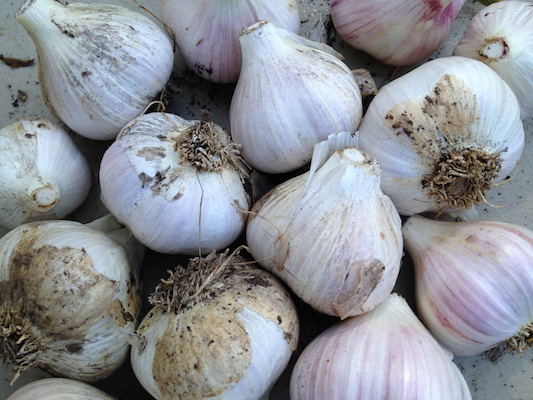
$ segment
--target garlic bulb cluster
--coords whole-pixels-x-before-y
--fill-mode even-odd
[[[447,352],[442,348],[416,316],[403,297],[393,292],[378,306],[366,314],[350,318],[332,325],[312,341],[304,350],[297,360],[290,379],[290,400],[343,400],[351,398],[362,400],[392,399],[397,400],[470,400],[471,396],[465,380]]]
[[[347,147],[333,153],[316,171],[312,170],[281,183],[256,202],[252,208],[246,230],[246,240],[252,255],[261,266],[283,280],[298,297],[315,309],[323,313],[344,318],[361,314],[374,308],[391,293],[398,276],[402,255],[401,220],[391,201],[380,189],[380,170],[378,164],[355,147]]]
[[[483,63],[466,57],[450,56],[432,60],[383,86],[371,102],[359,128],[359,148],[377,160],[382,170],[381,188],[392,200],[401,215],[411,215],[428,211],[441,213],[456,210],[468,210],[485,199],[485,194],[496,183],[504,181],[516,168],[523,150],[525,137],[517,98],[509,87],[499,75]]]
[[[104,154],[100,166],[101,199],[108,209],[120,222],[125,224],[142,243],[151,249],[163,253],[198,255],[225,248],[233,242],[243,231],[246,223],[246,212],[251,208],[247,182],[249,169],[240,157],[239,146],[232,142],[229,133],[220,126],[212,122],[186,120],[174,114],[161,112],[155,112],[143,115],[127,124]]]
[[[63,218],[79,207],[88,195],[91,185],[91,173],[88,161],[75,144],[67,132],[60,126],[43,118],[34,118],[20,120],[0,129],[0,190],[0,225],[10,229],[30,221]]]
[[[169,79],[174,63],[174,54],[172,44],[164,31],[151,20],[143,15],[123,7],[114,5],[73,3],[66,5],[56,0],[26,0],[17,12],[16,17],[34,41],[38,55],[40,80],[45,101],[51,112],[77,133],[90,139],[107,140],[115,138],[121,128],[128,122],[139,115],[163,88]]]
[[[241,53],[239,38],[245,28],[261,20],[270,20],[274,25],[298,34],[300,27],[300,19],[296,0],[271,0],[267,2],[255,0],[222,1],[216,2],[209,0],[199,0],[192,2],[188,0],[161,0],[161,17],[166,26],[171,28],[177,45],[188,66],[198,75],[211,81],[223,83],[236,82],[239,76],[241,65]]]
[[[233,140],[242,145],[242,157],[253,167],[260,171],[275,174],[293,171],[310,163],[314,145],[339,132],[355,132],[362,116],[362,101],[359,89],[351,70],[337,57],[342,57],[327,45],[305,39],[293,33],[277,27],[272,22],[263,20],[246,29],[240,38],[242,53],[242,69],[230,105],[230,123]]]
[[[140,297],[138,273],[127,251],[127,238],[131,236],[127,229],[113,222],[112,217],[106,216],[89,224],[63,220],[30,222],[13,229],[0,239],[0,357],[13,364],[15,374],[13,380],[29,368],[38,367],[54,375],[85,381],[97,381],[110,375],[122,365],[130,351],[129,338],[134,330],[140,309]],[[93,226],[106,227],[110,232],[100,230]]]
[[[405,223],[403,230],[406,249],[411,256],[415,267],[416,303],[422,320],[438,340],[454,354],[462,356],[475,355],[495,347],[503,342],[519,352],[531,346],[531,336],[533,329],[533,231],[515,224],[491,221],[478,221],[456,222],[435,220],[413,215]]]
[[[483,62],[496,71],[511,87],[519,100],[521,108],[521,115],[523,119],[533,116],[533,63],[533,3],[522,1],[501,1],[490,5],[482,9],[473,16],[460,41],[454,49],[454,55],[469,57]]]
[[[414,64],[430,56],[444,41],[448,35],[452,24],[466,0],[333,0],[330,4],[331,17],[335,28],[343,40],[353,47],[366,52],[385,64],[400,66]]]
[[[116,399],[97,388],[87,383],[71,379],[63,378],[44,378],[27,384],[9,396],[7,400],[116,400]]]
[[[258,267],[251,265],[247,258],[238,254],[241,249],[237,248],[234,252],[211,253],[205,258],[198,257],[191,260],[187,267],[178,266],[168,279],[163,279],[150,298],[153,307],[140,323],[136,333],[145,339],[143,346],[132,347],[131,362],[134,373],[145,389],[157,400],[214,398],[232,400],[236,399],[249,400],[267,399],[270,389],[286,367],[298,343],[299,323],[296,309],[289,294],[282,284],[272,275]]]

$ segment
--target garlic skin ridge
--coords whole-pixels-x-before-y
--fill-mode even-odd
[[[533,232],[527,228],[505,222],[487,221],[456,222],[435,220],[413,215],[404,223],[403,232],[406,251],[411,255],[415,268],[415,289],[417,307],[421,319],[440,342],[454,354],[460,356],[476,355],[493,348],[503,342],[507,342],[507,347],[520,353],[532,345],[526,343],[533,330]]]
[[[234,141],[242,145],[242,157],[253,167],[262,172],[274,174],[293,171],[308,164],[311,159],[314,145],[326,139],[329,135],[344,131],[352,133],[356,131],[362,116],[362,102],[360,90],[350,69],[337,57],[343,57],[324,43],[313,42],[293,33],[277,27],[270,21],[260,21],[245,30],[240,38],[242,53],[242,69],[230,103],[230,130]]]
[[[392,290],[397,279],[403,253],[400,218],[390,199],[381,192],[379,181],[380,175],[379,165],[355,147],[351,147],[335,152],[308,180],[309,172],[290,179],[275,187],[253,205],[246,228],[246,241],[254,258],[264,268],[283,280],[297,296],[316,310],[342,319],[369,311],[380,303]]]
[[[0,160],[0,226],[12,229],[24,223],[37,220],[58,219],[64,218],[79,207],[87,197],[91,186],[92,177],[88,161],[75,144],[69,135],[61,126],[43,118],[25,118],[0,129],[0,153],[3,154]]]
[[[530,2],[518,1],[503,1],[486,6],[473,16],[461,39],[453,51],[453,55],[469,57],[483,62],[496,71],[507,83],[512,88],[518,99],[521,107],[521,116],[523,120],[533,115],[533,97],[531,93],[533,89],[533,6]]]
[[[72,3],[67,5],[55,0],[25,0],[15,16],[31,37],[37,49],[41,87],[47,106],[53,114],[75,132],[90,139],[101,140],[113,140],[123,126],[142,112],[166,84],[170,77],[174,62],[173,46],[167,34],[146,16],[121,6],[106,4],[95,4]]]
[[[100,166],[101,199],[106,207],[119,221],[127,226],[140,242],[152,250],[167,254],[199,255],[224,248],[234,242],[244,229],[246,222],[246,213],[251,206],[247,186],[247,170],[239,155],[239,147],[232,142],[229,133],[220,126],[212,122],[190,121],[171,113],[156,112],[143,115],[127,124],[104,154]]]
[[[169,279],[163,280],[149,300],[154,306],[142,320],[136,332],[146,340],[144,346],[132,346],[131,362],[134,373],[144,388],[157,400],[171,400],[177,398],[188,400],[209,398],[230,400],[237,399],[249,400],[268,399],[268,393],[287,365],[297,345],[299,334],[299,323],[296,309],[287,290],[274,276],[258,267],[251,265],[248,258],[226,252],[217,254],[213,252],[206,257],[192,259],[187,268],[176,268]]]
[[[57,400],[61,399],[78,400],[118,400],[99,389],[84,382],[76,380],[64,378],[55,378],[44,378],[29,383],[20,388],[9,396],[7,400]]]
[[[467,383],[448,353],[437,342],[412,311],[405,299],[396,293],[392,293],[379,305],[367,313],[338,322],[327,329],[314,339],[303,351],[297,360],[290,378],[290,400],[344,400],[350,398],[361,400],[392,399],[399,400],[470,400],[471,396]]]
[[[37,367],[55,375],[90,382],[98,381],[110,375],[122,365],[128,355],[130,336],[134,331],[141,304],[139,287],[138,272],[132,269],[124,242],[115,240],[113,235],[121,235],[115,230],[116,224],[98,222],[114,231],[102,231],[78,222],[65,220],[29,222],[13,229],[0,239],[0,328],[1,356],[14,365],[14,380],[27,369]],[[126,230],[122,226],[117,230]]]
[[[359,148],[377,160],[382,170],[381,188],[392,200],[401,215],[412,215],[428,211],[438,213],[469,209],[484,200],[486,192],[496,183],[502,182],[513,173],[522,154],[525,136],[517,98],[509,87],[497,73],[481,62],[466,57],[450,56],[432,60],[383,86],[371,102],[359,128]]]
[[[452,24],[466,0],[333,0],[330,4],[330,10],[332,21],[336,30],[344,41],[353,47],[369,54],[385,64],[396,66],[402,66],[414,64],[423,60],[431,55],[444,41],[448,35]]]
[[[300,25],[300,20],[297,1],[293,0],[271,0],[267,2],[254,0],[223,1],[199,0],[192,2],[188,0],[161,0],[161,18],[165,25],[171,28],[177,45],[186,62],[190,69],[200,76],[213,82],[224,83],[237,82],[241,67],[241,53],[239,38],[245,28],[260,20],[269,20],[277,26],[295,33],[299,33]]]

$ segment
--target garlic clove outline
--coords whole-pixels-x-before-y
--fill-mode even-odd
[[[246,223],[246,213],[251,208],[248,182],[250,169],[241,159],[239,146],[232,142],[229,132],[211,121],[186,120],[172,113],[155,112],[143,115],[127,124],[103,155],[99,170],[101,198],[105,206],[119,221],[127,226],[140,242],[152,250],[167,254],[199,255],[225,248],[235,241],[243,231]]]
[[[92,178],[88,161],[63,127],[44,118],[24,118],[0,129],[0,151],[3,155],[0,161],[0,225],[11,229],[24,223],[37,220],[60,219],[66,217],[85,201],[91,188]]]
[[[20,388],[9,396],[7,400],[59,400],[63,399],[76,400],[116,400],[115,398],[107,394],[101,390],[87,383],[72,379],[54,377],[40,379],[29,383]]]
[[[513,173],[523,152],[525,137],[518,101],[511,89],[499,75],[480,61],[458,56],[450,56],[432,60],[381,87],[369,106],[359,128],[359,148],[377,160],[382,170],[382,189],[392,200],[402,216],[428,212],[440,213],[468,209],[484,201],[485,195],[494,184],[502,182]]]
[[[246,228],[246,242],[253,256],[261,266],[283,280],[299,298],[320,312],[345,319],[371,310],[390,294],[397,279],[403,253],[400,217],[389,198],[381,192],[379,165],[366,154],[354,147],[347,147],[333,153],[322,166],[315,171],[310,171],[283,182],[266,194],[253,205]]]
[[[455,355],[462,356],[476,355],[495,347],[505,341],[508,347],[520,353],[528,347],[527,339],[533,330],[533,271],[531,267],[533,255],[533,231],[519,225],[494,221],[478,221],[456,222],[436,220],[413,215],[404,223],[403,230],[405,248],[412,258],[415,269],[415,284],[417,308],[422,320],[438,340]]]
[[[467,0],[339,0],[333,0],[330,4],[330,10],[332,21],[336,30],[344,41],[353,47],[366,52],[385,64],[396,66],[403,66],[418,63],[431,55],[444,41],[448,35],[452,24]]]
[[[110,4],[97,4],[71,3],[67,5],[55,0],[25,0],[15,16],[31,37],[37,49],[41,87],[47,106],[53,114],[75,132],[87,138],[98,140],[112,140],[126,123],[141,114],[169,80],[174,65],[174,55],[172,43],[166,33],[150,19],[141,14],[124,7]]]
[[[104,231],[75,221],[57,220],[30,222],[13,229],[0,239],[0,340],[2,344],[0,356],[14,365],[14,382],[25,370],[38,367],[54,375],[90,382],[101,380],[116,371],[125,361],[130,349],[130,337],[135,328],[141,303],[138,274],[127,253],[126,242],[114,240],[120,235],[117,230],[127,230],[123,226],[116,224],[111,216],[104,216],[98,224]],[[137,256],[145,254],[137,249]]]
[[[533,6],[530,2],[520,1],[504,1],[488,5],[473,16],[461,39],[453,51],[453,55],[469,57],[483,62],[496,71],[511,87],[518,98],[521,108],[521,118],[525,119],[533,115],[533,97],[531,93],[533,89]]]
[[[249,258],[239,254],[243,248],[239,247],[231,253],[227,250],[219,253],[213,251],[209,256],[192,258],[187,267],[179,266],[173,271],[168,279],[163,279],[149,299],[153,307],[143,319],[135,332],[146,340],[143,346],[132,346],[131,365],[136,376],[144,388],[157,400],[168,400],[177,398],[258,399],[268,398],[268,393],[285,368],[297,346],[299,335],[299,323],[297,311],[289,293],[280,281],[271,274],[255,265]]]
[[[427,400],[470,400],[471,396],[467,383],[447,351],[442,348],[420,321],[404,298],[393,292],[382,303],[367,313],[335,323],[320,334],[303,350],[296,362],[290,378],[290,400],[342,400],[355,397],[359,400],[379,400],[383,399],[408,400],[414,399]]]
[[[293,33],[277,27],[271,22],[263,20],[248,27],[240,37],[242,53],[242,69],[230,103],[230,130],[234,141],[242,145],[242,157],[254,168],[264,173],[276,174],[294,171],[310,162],[314,145],[326,139],[329,135],[344,131],[352,133],[356,131],[362,116],[362,101],[359,88],[350,69],[338,58],[339,54],[323,43],[313,42]]]
[[[241,53],[239,38],[245,28],[260,20],[269,20],[277,26],[295,33],[299,33],[300,25],[300,20],[297,1],[291,0],[251,1],[247,0],[214,2],[209,0],[202,0],[191,2],[187,0],[161,0],[161,17],[164,24],[172,29],[175,41],[189,68],[200,76],[213,82],[224,83],[237,82],[241,67]]]

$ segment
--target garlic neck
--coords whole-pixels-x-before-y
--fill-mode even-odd
[[[493,38],[486,39],[485,42],[479,51],[479,54],[486,60],[490,62],[493,61],[499,61],[508,57],[509,57],[509,48],[505,38],[499,37],[491,37]]]
[[[35,40],[40,42],[39,38],[47,38],[49,34],[47,26],[55,20],[52,17],[57,10],[61,11],[64,5],[56,0],[26,0],[15,15],[16,18],[32,37]]]
[[[37,185],[31,185],[27,190],[29,202],[27,203],[32,210],[40,212],[45,212],[49,211],[54,208],[60,199],[60,195],[59,191],[57,187],[49,183],[43,184],[39,182]]]

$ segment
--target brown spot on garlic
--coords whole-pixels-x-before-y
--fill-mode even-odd
[[[430,94],[421,99],[407,100],[396,105],[387,113],[384,119],[385,124],[396,130],[398,135],[405,134],[411,139],[413,148],[421,157],[421,162],[430,166],[432,173],[422,179],[423,186],[431,198],[435,200],[441,210],[450,209],[466,209],[484,200],[484,195],[492,186],[492,182],[498,175],[502,165],[501,152],[491,153],[482,148],[473,147],[470,139],[474,134],[469,127],[479,120],[476,97],[463,81],[454,75],[446,74],[437,83]]]

